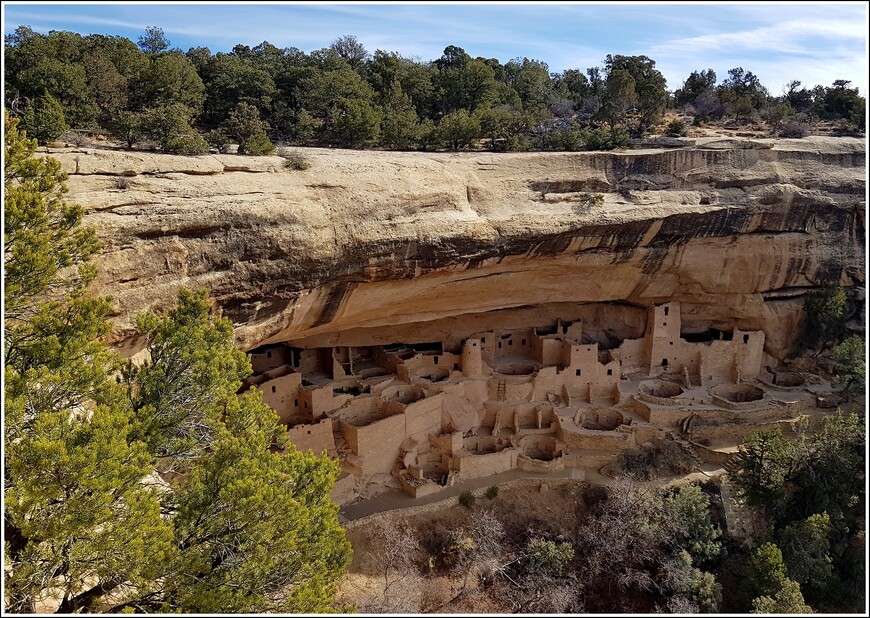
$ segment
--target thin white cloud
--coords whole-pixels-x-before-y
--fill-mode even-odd
[[[111,26],[129,29],[137,29],[144,30],[149,24],[136,23],[115,19],[103,18],[95,16],[85,15],[78,15],[70,13],[64,13],[62,17],[58,21],[65,23],[69,23],[85,25],[94,25]],[[51,16],[38,13],[22,13],[16,12],[14,15],[15,21],[24,22],[28,20],[43,22]]]
[[[63,13],[62,17],[57,17],[57,23],[50,25],[42,25],[45,30],[57,30],[62,29],[61,24],[72,24],[115,27],[144,32],[147,27],[158,25],[156,21],[144,22],[134,22],[117,19],[106,18],[85,14]],[[215,30],[206,24],[199,27],[191,27],[169,23],[161,27],[167,35],[175,34],[189,36],[212,36]],[[14,18],[17,23],[26,23],[31,20],[43,23],[51,17],[49,15],[33,13],[15,13]],[[155,16],[155,20],[160,19]]]
[[[652,46],[650,52],[661,56],[703,52],[708,51],[727,51],[732,53],[742,50],[766,50],[772,52],[796,54],[810,53],[819,38],[829,40],[850,41],[855,44],[864,42],[866,35],[864,24],[852,21],[826,20],[807,21],[803,20],[790,20],[771,26],[766,26],[744,31],[709,34],[673,40]]]

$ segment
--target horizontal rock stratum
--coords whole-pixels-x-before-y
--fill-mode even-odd
[[[69,199],[87,207],[86,221],[104,242],[94,292],[114,296],[113,342],[128,356],[142,348],[133,328],[136,313],[172,306],[179,286],[206,287],[235,326],[236,342],[244,349],[282,340],[301,346],[371,345],[456,339],[488,327],[508,328],[580,317],[609,327],[615,336],[637,336],[636,308],[670,300],[682,303],[684,327],[765,330],[767,353],[779,359],[788,353],[796,334],[804,292],[823,285],[865,285],[865,141],[851,138],[759,140],[709,138],[683,141],[684,147],[601,153],[407,153],[299,148],[311,165],[306,171],[286,168],[283,158],[216,155],[193,157],[94,149],[51,151],[69,174]]]

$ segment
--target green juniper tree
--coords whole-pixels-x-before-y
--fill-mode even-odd
[[[109,300],[89,297],[84,288],[94,275],[86,260],[98,249],[93,233],[80,227],[82,209],[64,203],[63,175],[56,160],[32,157],[36,147],[7,116],[4,148],[5,202],[4,258],[6,274],[4,361],[5,480],[4,500],[6,608],[16,612],[140,611],[313,613],[331,610],[337,582],[350,560],[350,546],[338,521],[338,508],[328,495],[339,472],[336,462],[295,450],[279,426],[277,415],[255,394],[235,395],[251,369],[246,355],[232,347],[230,321],[213,317],[205,293],[180,290],[178,305],[164,315],[142,315],[138,321],[151,360],[137,369],[107,350]]]

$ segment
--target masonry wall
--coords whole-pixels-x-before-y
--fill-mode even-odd
[[[474,338],[466,340],[463,346],[460,362],[463,375],[469,377],[480,377],[484,375],[483,354],[480,339]]]
[[[343,421],[339,421],[339,427],[352,451],[361,458],[361,471],[366,475],[390,473],[399,456],[400,446],[405,437],[405,415],[398,414],[374,422],[362,427],[355,427]]]
[[[277,412],[282,423],[288,423],[292,419],[300,417],[299,394],[302,378],[302,373],[291,373],[263,382],[258,387],[263,393],[262,400]]]
[[[562,354],[563,342],[555,338],[548,337],[542,338],[533,335],[534,346],[532,351],[535,358],[544,366],[556,366],[561,364],[562,360]]]
[[[675,364],[679,363],[677,348],[679,343],[681,324],[679,303],[667,303],[662,305],[650,307],[648,314],[648,319],[646,339],[649,343],[649,375],[657,375],[675,370]]]
[[[334,396],[331,384],[320,388],[311,388],[301,387],[299,390],[299,402],[300,412],[305,415],[309,415],[312,419],[317,420],[327,412],[334,410],[337,406],[337,402],[334,401]]]
[[[517,468],[526,471],[543,473],[560,471],[565,468],[564,456],[550,461],[544,461],[531,458],[521,454],[517,458]]]
[[[418,354],[414,357],[405,361],[404,365],[407,370],[410,377],[421,377],[429,375],[439,370],[457,371],[461,369],[461,356],[456,354],[448,353],[440,354]]]
[[[408,404],[405,410],[405,431],[406,435],[419,441],[431,435],[437,435],[441,433],[441,422],[444,394],[443,393]]]
[[[262,373],[281,366],[291,364],[291,355],[289,350],[283,346],[277,346],[258,353],[251,354],[251,362],[253,373],[257,374]]]
[[[764,351],[765,335],[763,331],[752,331],[748,332],[735,329],[735,334],[734,339],[737,350],[737,366],[742,381],[749,381],[756,378],[759,374],[761,370]]]
[[[504,376],[498,375],[490,379],[488,387],[489,399],[498,400],[499,388],[499,381],[504,383],[504,401],[526,400],[530,400],[534,392],[534,376]]]
[[[643,373],[647,373],[650,362],[646,349],[646,343],[644,339],[630,339],[624,340],[617,350],[612,351],[612,355],[621,362],[621,374]]]
[[[562,389],[564,382],[564,375],[559,373],[557,367],[553,366],[547,366],[540,369],[534,379],[534,387],[532,399],[538,401],[546,401],[548,393],[558,394]]]
[[[462,481],[488,476],[508,471],[516,468],[518,450],[509,448],[499,452],[473,455],[465,454],[451,458],[451,468],[458,471],[457,478]]]
[[[326,450],[329,455],[336,456],[336,446],[334,441],[332,420],[327,418],[322,420],[318,423],[299,425],[292,427],[287,430],[290,441],[301,451],[306,453],[309,449],[317,455]]]
[[[635,446],[635,437],[632,431],[613,430],[607,431],[589,430],[581,428],[576,431],[569,431],[559,427],[557,434],[559,440],[565,444],[567,448],[590,450],[597,450],[613,452],[618,452]]]
[[[373,361],[383,367],[394,373],[397,371],[397,367],[404,362],[396,353],[390,352],[386,352],[383,348],[379,347],[373,351]]]

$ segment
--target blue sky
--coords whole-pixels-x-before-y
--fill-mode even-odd
[[[551,71],[600,65],[606,54],[646,54],[657,62],[671,89],[678,88],[692,70],[714,68],[721,82],[730,67],[740,66],[755,73],[775,95],[790,79],[800,79],[805,85],[830,84],[835,79],[849,79],[867,95],[867,2],[674,4],[645,2],[629,3],[489,3],[376,3],[292,3],[119,3],[115,4],[3,2],[4,35],[26,24],[38,31],[69,30],[85,34],[118,34],[136,40],[148,25],[162,28],[174,47],[208,46],[212,52],[230,50],[237,42],[253,46],[265,40],[279,47],[296,47],[306,52],[325,47],[341,35],[354,34],[371,53],[377,48],[428,61],[439,57],[447,44],[460,46],[473,56],[495,57],[504,62],[521,55],[547,62]]]

